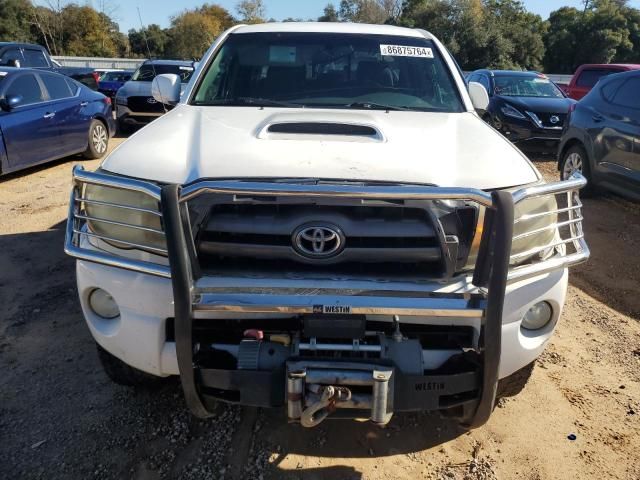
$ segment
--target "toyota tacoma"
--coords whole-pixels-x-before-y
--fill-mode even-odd
[[[453,57],[429,32],[391,26],[318,23],[287,23],[234,27],[220,36],[206,53],[181,96],[181,77],[162,73],[153,80],[154,99],[176,107],[122,144],[93,172],[75,167],[64,250],[77,259],[77,282],[82,309],[107,374],[118,384],[139,385],[179,374],[187,407],[198,417],[209,417],[220,400],[249,406],[285,408],[289,421],[311,428],[327,418],[347,417],[387,424],[395,411],[438,411],[470,429],[485,423],[499,397],[519,392],[560,319],[567,288],[568,267],[588,259],[578,190],[586,184],[579,174],[560,182],[547,184],[525,156],[480,118],[489,98],[480,83],[466,83]]]

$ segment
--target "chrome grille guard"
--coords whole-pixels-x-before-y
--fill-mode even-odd
[[[479,398],[474,399],[464,422],[471,427],[478,427],[487,421],[494,407],[501,351],[502,313],[507,284],[571,266],[586,260],[589,254],[582,229],[581,205],[577,193],[587,182],[581,175],[567,181],[524,188],[511,193],[504,191],[490,193],[474,189],[421,186],[379,186],[245,182],[241,181],[206,181],[182,188],[177,185],[159,185],[100,172],[89,173],[77,165],[74,169],[69,215],[65,243],[65,252],[78,259],[171,279],[173,289],[176,354],[186,403],[194,415],[204,418],[212,415],[207,398],[201,393],[200,385],[205,377],[223,389],[230,381],[214,369],[201,369],[194,361],[193,329],[194,315],[199,310],[250,312],[308,312],[325,292],[320,289],[310,292],[278,296],[266,289],[258,293],[231,295],[226,292],[207,292],[197,287],[200,274],[186,203],[204,192],[232,195],[270,195],[310,197],[339,197],[384,200],[463,200],[474,203],[484,210],[483,220],[476,232],[480,239],[473,277],[478,293],[421,296],[415,292],[381,292],[373,297],[375,306],[363,295],[353,302],[355,310],[366,312],[379,308],[386,313],[396,308],[410,315],[457,317],[472,316],[479,319],[481,331],[478,347],[481,377]],[[163,264],[113,253],[114,249],[100,249],[86,243],[93,241],[122,245],[162,258],[163,251],[152,251],[153,246],[105,236],[90,230],[90,222],[105,220],[88,215],[86,210],[85,183],[138,192],[149,196],[157,205],[166,242],[168,261]],[[515,225],[519,232],[526,223],[548,215],[556,215],[555,220],[543,228],[554,233],[554,241],[539,252],[512,253]],[[564,197],[566,205],[514,218],[514,211],[521,202],[550,196]],[[523,253],[538,256],[538,260],[523,264],[516,264]],[[119,221],[119,228],[135,230],[145,226]],[[538,234],[539,227],[517,233],[521,238]],[[131,209],[131,205],[109,202],[109,209]],[[336,306],[343,300],[336,295],[330,298]],[[567,215],[567,220],[558,220],[557,215]],[[269,296],[269,302],[260,302]]]

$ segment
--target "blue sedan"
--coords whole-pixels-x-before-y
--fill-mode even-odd
[[[0,67],[0,175],[71,155],[81,153],[87,158],[93,159],[100,158],[107,152],[109,138],[116,132],[110,99],[61,74],[30,69]]]

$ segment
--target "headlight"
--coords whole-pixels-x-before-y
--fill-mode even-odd
[[[518,119],[526,119],[525,115],[523,114],[515,108],[510,105],[506,104],[501,107],[501,112],[506,116]]]
[[[553,227],[557,222],[557,213],[548,214],[559,209],[554,195],[539,197],[534,197],[521,202],[515,206],[514,215],[515,222],[514,226],[512,248],[512,265],[520,264],[532,258],[543,257],[549,252],[543,247],[553,244],[557,234],[557,229]]]
[[[84,203],[84,209],[88,218],[87,223],[90,232],[103,237],[105,241],[119,248],[135,248],[166,249],[166,243],[162,227],[158,201],[149,195],[139,192],[89,184],[85,184],[83,197],[89,201]]]

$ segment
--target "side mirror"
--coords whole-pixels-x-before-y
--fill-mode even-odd
[[[485,112],[488,107],[490,102],[488,93],[484,86],[477,82],[469,82],[468,87],[469,94],[474,108],[478,111]]]
[[[158,101],[165,104],[174,105],[178,103],[180,99],[181,87],[181,80],[179,76],[175,74],[162,74],[157,76],[153,79],[151,89],[153,97]]]
[[[10,67],[20,68],[21,66],[21,64],[19,59],[11,59],[7,61],[6,65]]]
[[[0,100],[0,108],[5,111],[10,111],[16,107],[22,102],[23,98],[21,95],[14,95],[10,94]]]

